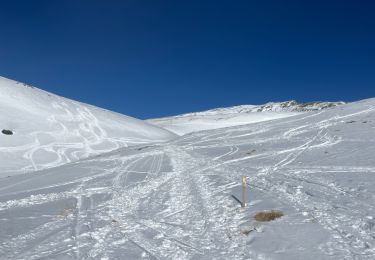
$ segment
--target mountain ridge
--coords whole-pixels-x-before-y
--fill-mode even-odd
[[[178,115],[145,120],[179,135],[183,135],[192,132],[246,124],[259,122],[292,116],[300,113],[313,112],[331,108],[345,104],[344,102],[321,102],[319,101],[315,102],[299,103],[293,100],[280,102],[271,102],[261,105],[243,105],[228,107],[211,109],[206,111],[187,113]]]

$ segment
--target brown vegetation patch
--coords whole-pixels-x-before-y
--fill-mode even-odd
[[[259,212],[254,216],[255,220],[263,222],[270,221],[274,220],[283,216],[283,213],[280,211],[276,210],[273,210],[269,211]]]

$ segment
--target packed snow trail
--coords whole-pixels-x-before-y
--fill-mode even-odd
[[[323,111],[304,114],[283,119],[236,127],[199,132],[183,136],[171,142],[129,147],[54,168],[0,179],[0,259],[362,259],[375,259],[375,157],[375,100],[371,99]],[[240,180],[242,175],[248,176],[250,206],[244,209],[231,197],[240,195]],[[280,209],[285,216],[271,222],[256,222],[253,217],[258,211]]]
[[[65,206],[55,215],[44,215],[48,220],[47,224],[39,225],[21,234],[12,234],[10,240],[2,242],[2,254],[11,259],[50,257],[57,257],[62,252],[78,259],[95,258],[118,258],[124,254],[136,257],[146,254],[158,258],[170,259],[195,257],[202,258],[220,257],[224,255],[233,256],[241,252],[234,246],[228,247],[232,243],[227,234],[228,230],[232,224],[227,223],[232,217],[223,218],[229,213],[222,206],[233,207],[233,200],[217,192],[220,187],[213,184],[202,172],[205,167],[205,163],[194,158],[179,148],[172,145],[165,148],[162,152],[152,151],[131,156],[115,157],[96,162],[107,166],[104,172],[94,167],[87,167],[92,161],[81,164],[75,171],[83,174],[67,185],[62,184],[60,192],[51,194],[44,192],[52,187],[48,184],[40,189],[26,191],[34,194],[17,200],[11,199],[1,205],[2,212],[15,210],[28,211],[30,206],[36,209],[53,203]],[[89,177],[84,173],[84,169],[90,170]],[[28,185],[28,178],[21,185]],[[211,252],[212,248],[216,248],[218,252]],[[11,197],[20,195],[9,193]],[[12,221],[20,221],[16,216]],[[44,179],[49,178],[40,172]],[[21,221],[30,218],[23,216]],[[60,235],[50,236],[55,232]],[[13,249],[17,242],[17,250]],[[51,244],[59,246],[51,248]],[[41,192],[42,196],[34,195]],[[63,167],[68,171],[73,169]]]

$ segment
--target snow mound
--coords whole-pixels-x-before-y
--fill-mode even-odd
[[[176,136],[168,131],[133,118],[85,104],[64,98],[19,82],[0,77],[0,132],[0,176],[52,167],[100,153],[109,151],[126,146],[144,143],[166,141]]]
[[[225,108],[218,108],[201,112],[189,113],[175,116],[146,120],[153,124],[164,128],[177,134],[182,135],[193,132],[214,129],[259,122],[292,116],[304,112],[316,111],[334,107],[344,104],[344,102],[319,102],[299,103],[293,100],[289,101],[281,102],[270,102],[263,105],[243,105]]]

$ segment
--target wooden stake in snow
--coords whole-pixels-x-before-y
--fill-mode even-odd
[[[247,187],[246,176],[242,176],[242,202],[241,206],[244,207],[246,207],[246,203],[247,191]]]

